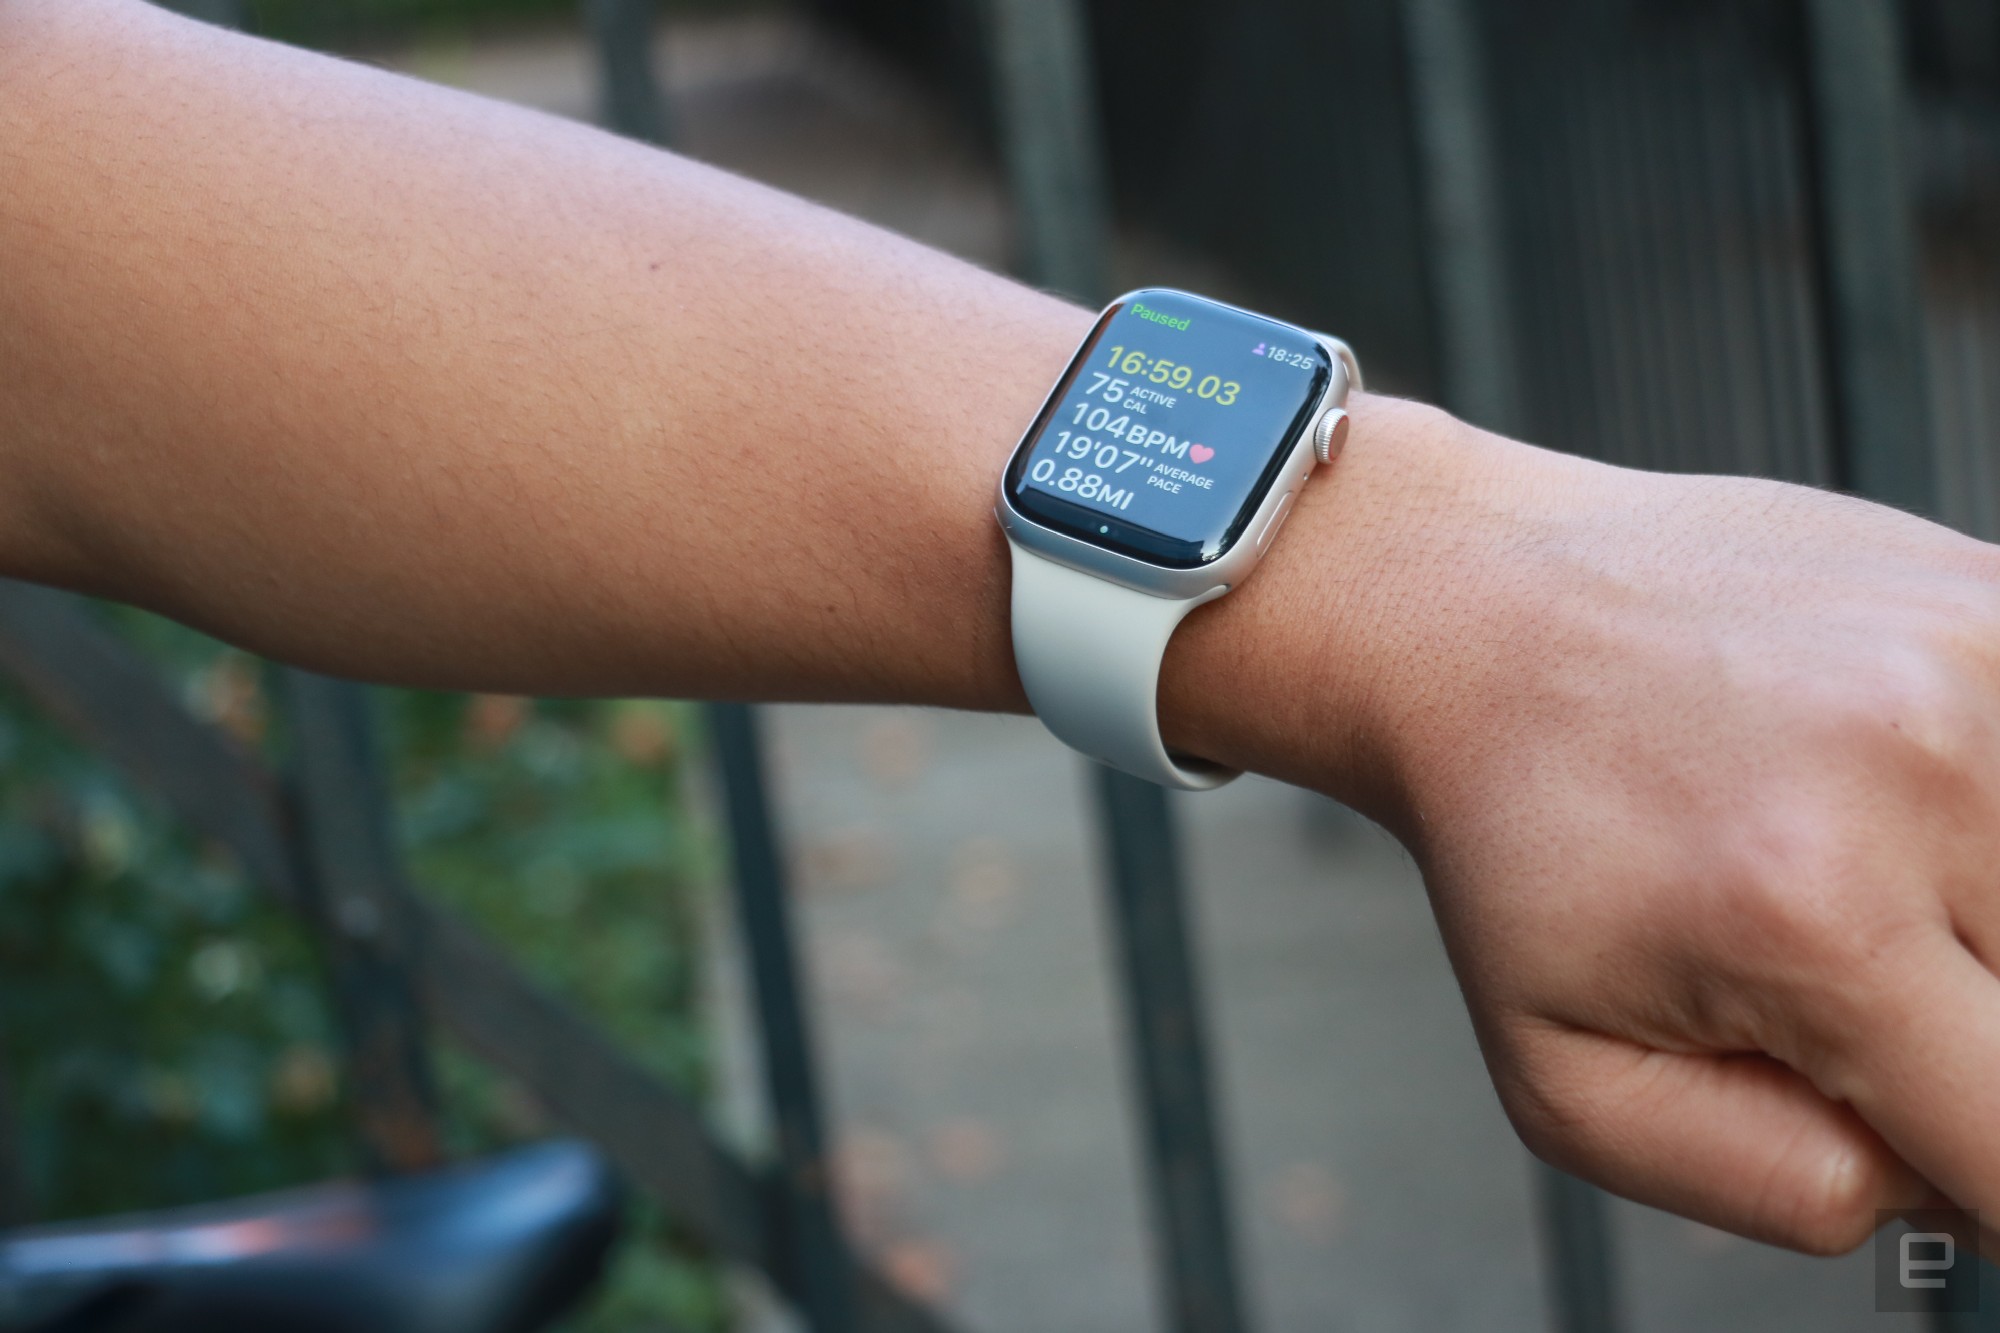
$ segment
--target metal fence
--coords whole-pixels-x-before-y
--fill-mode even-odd
[[[1363,0],[1337,7],[1271,3],[1209,7],[1269,40],[1275,16],[1339,29],[1320,82],[1282,94],[1323,109],[1310,181],[1327,238],[1355,254],[1374,236],[1386,257],[1348,270],[1292,247],[1304,299],[1472,420],[1626,463],[1758,473],[1850,488],[1993,535],[2000,520],[2000,206],[2000,23],[1980,0],[1772,0],[1760,5]],[[394,843],[365,689],[290,670],[280,693],[293,741],[284,773],[185,710],[159,678],[72,597],[0,584],[0,670],[195,828],[235,852],[251,878],[309,923],[328,960],[362,1138],[381,1167],[413,1170],[441,1155],[425,1032],[433,1022],[532,1089],[718,1259],[762,1273],[816,1331],[942,1329],[945,1324],[874,1273],[843,1238],[832,1201],[806,986],[790,921],[782,838],[769,796],[755,709],[709,708],[776,1140],[766,1160],[745,1160],[713,1138],[697,1108],[637,1066],[405,879]],[[1169,796],[1105,771],[1095,785],[1106,880],[1166,1322],[1184,1333],[1249,1329],[1203,1038],[1205,1023]],[[1121,0],[961,0],[953,40],[971,49],[1016,200],[1022,276],[1089,301],[1104,294],[1110,199],[1145,202],[1147,183],[1116,179],[1103,144],[1123,134],[1118,107],[1102,116],[1092,28],[1132,9]],[[1620,1328],[1613,1248],[1599,1195],[1550,1171],[1540,1191],[1552,1313],[1566,1333]],[[669,110],[648,59],[652,0],[586,0],[607,123],[642,140],[671,141]],[[1343,70],[1390,104],[1358,112],[1326,94]],[[1282,256],[1297,208],[1265,219],[1262,253]],[[2000,1329],[1993,1314],[1937,1317],[1939,1330]],[[824,1],[829,10],[894,14],[887,0]],[[235,0],[204,0],[206,17],[241,18]],[[1224,235],[1248,236],[1256,220],[1231,218]],[[1216,60],[1254,57],[1252,41]]]

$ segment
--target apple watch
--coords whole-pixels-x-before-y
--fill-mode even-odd
[[[1225,767],[1166,749],[1157,718],[1158,676],[1168,640],[1187,613],[1242,584],[1268,549],[1317,463],[1331,463],[1349,431],[1345,402],[1362,381],[1352,350],[1337,339],[1178,290],[1144,289],[1118,298],[1104,310],[1021,440],[1002,476],[997,513],[1011,549],[1013,646],[1019,673],[1035,713],[1058,738],[1091,758],[1167,787],[1211,789],[1238,775]]]

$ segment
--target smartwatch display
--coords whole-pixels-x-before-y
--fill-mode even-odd
[[[1316,462],[1330,461],[1346,437],[1346,397],[1361,381],[1352,352],[1339,340],[1184,292],[1151,288],[1122,296],[1105,309],[1023,438],[1002,476],[998,514],[1012,549],[1014,646],[1021,677],[1037,714],[1058,737],[1094,758],[1164,785],[1194,789],[1216,786],[1236,775],[1211,763],[1167,752],[1159,734],[1156,698],[1159,666],[1172,631],[1189,611],[1240,584],[1270,544]]]

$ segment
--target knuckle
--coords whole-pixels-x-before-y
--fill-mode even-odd
[[[1572,1134],[1574,1128],[1567,1117],[1559,1114],[1543,1099],[1536,1097],[1504,1099],[1503,1105],[1518,1137],[1532,1155],[1550,1166],[1566,1170],[1571,1169],[1575,1161]]]
[[[1979,720],[1949,648],[1922,645],[1892,650],[1885,647],[1871,663],[1854,665],[1833,688],[1827,718],[1839,739],[1862,759],[1888,763],[1895,770],[1930,780],[1963,778],[1975,772],[1983,727],[1974,725]]]
[[[1585,1179],[1599,1180],[1607,1165],[1621,1157],[1620,1145],[1651,1095],[1641,1082],[1584,1078],[1575,1069],[1563,1070],[1551,1062],[1527,1077],[1514,1079],[1501,1089],[1501,1102],[1518,1137],[1531,1154],[1551,1167]]]
[[[1737,830],[1719,873],[1715,908],[1700,934],[1704,992],[1731,1000],[1711,1006],[1729,1016],[1728,1039],[1749,1041],[1816,1080],[1838,1072],[1839,1055],[1868,1006],[1903,987],[1945,924],[1918,899],[1885,890],[1899,872],[1883,859],[1898,850],[1869,838],[1833,809],[1796,806],[1767,812]]]
[[[1888,1183],[1884,1167],[1870,1155],[1851,1146],[1829,1154],[1822,1154],[1803,1170],[1789,1173],[1767,1198],[1764,1214],[1774,1222],[1775,1239],[1791,1248],[1817,1256],[1830,1257],[1846,1253],[1863,1243],[1876,1230],[1877,1212]]]
[[[1586,1122],[1568,1114],[1547,1115],[1542,1107],[1527,1108],[1507,1105],[1508,1117],[1521,1143],[1533,1157],[1551,1168],[1580,1179],[1595,1180],[1598,1176],[1596,1156],[1589,1148],[1595,1129]]]
[[[1585,1146],[1592,1136],[1594,1118],[1587,1099],[1574,1095],[1568,1084],[1533,1074],[1510,1078],[1496,1085],[1504,1110],[1519,1139],[1533,1156],[1557,1169],[1580,1175],[1588,1152]]]
[[[1849,966],[1866,947],[1871,928],[1866,897],[1853,890],[1856,858],[1834,836],[1766,826],[1748,837],[1728,886],[1727,899],[1731,909],[1726,927],[1736,940],[1759,956],[1818,966]]]

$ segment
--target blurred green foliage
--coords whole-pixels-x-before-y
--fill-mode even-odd
[[[418,36],[432,37],[501,26],[576,19],[586,0],[238,0],[250,28],[261,35],[296,43],[319,46],[344,46]],[[766,7],[772,0],[655,0],[660,14]],[[168,0],[183,5],[189,0]]]
[[[230,857],[177,827],[150,800],[13,693],[0,690],[0,1202],[9,1220],[71,1217],[215,1198],[342,1174],[356,1160],[339,1090],[338,1045],[311,939],[245,881]],[[681,706],[654,702],[554,702],[386,690],[378,693],[408,864],[421,889],[473,920],[536,977],[617,1037],[637,1059],[699,1097],[708,1077],[698,1003],[701,984],[699,886],[708,879],[706,847],[681,798],[688,716]],[[717,1329],[727,1324],[719,1281],[672,1246],[661,1219],[641,1205],[610,1281],[574,1330]],[[283,723],[269,715],[263,668],[251,658],[148,615],[108,611],[199,714],[256,747]],[[470,1154],[556,1131],[532,1092],[439,1042],[440,1081],[453,1151]]]
[[[578,14],[582,0],[243,0],[250,28],[259,34],[291,42],[316,45],[341,44],[358,40],[386,40],[405,35],[457,30],[488,25],[572,17]]]
[[[301,933],[249,891],[230,859],[203,847],[159,816],[103,765],[10,695],[0,701],[0,1021],[6,1081],[8,1212],[10,1219],[70,1216],[227,1195],[330,1174],[348,1165],[345,1135],[337,1105],[332,1040],[311,950]]]

